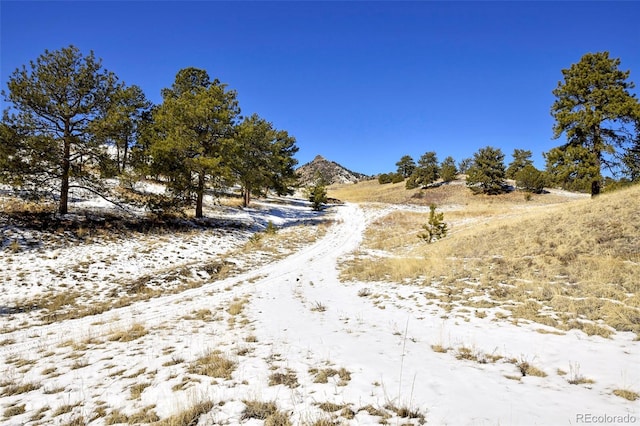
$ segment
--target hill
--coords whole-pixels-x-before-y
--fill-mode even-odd
[[[6,237],[0,256],[0,279],[6,291],[0,293],[0,363],[5,366],[0,386],[3,424],[259,424],[424,424],[511,424],[571,424],[575,407],[593,407],[603,413],[629,413],[637,418],[640,317],[640,225],[637,220],[640,186],[583,200],[570,193],[535,195],[528,201],[518,192],[493,197],[474,195],[460,183],[414,191],[368,181],[340,187],[358,197],[406,197],[423,202],[435,198],[451,229],[448,237],[428,245],[414,236],[428,217],[429,207],[419,204],[349,203],[314,213],[306,201],[284,197],[257,201],[249,210],[220,205],[207,212],[220,226],[122,230],[107,219],[99,229],[84,221],[81,229],[42,230],[11,223],[0,228]],[[16,210],[16,199],[0,198],[0,212]]]
[[[366,175],[352,171],[337,163],[326,159],[318,154],[312,161],[305,164],[296,170],[298,176],[302,185],[305,186],[314,183],[319,175],[322,177],[330,184],[352,184],[367,178]]]
[[[578,198],[573,193],[537,195],[527,202],[519,193],[488,197],[459,193],[452,195],[443,187],[425,191],[424,197],[439,198],[438,209],[444,212],[444,219],[450,228],[450,235],[434,244],[424,244],[416,237],[429,215],[423,206],[397,205],[383,214],[367,229],[363,243],[351,261],[343,263],[342,276],[345,280],[410,282],[429,286],[438,299],[442,293],[448,297],[441,305],[448,310],[476,308],[478,299],[491,300],[490,306],[499,306],[515,320],[528,320],[564,331],[574,329],[607,337],[616,332],[630,331],[640,335],[640,286],[636,278],[640,275],[639,251],[640,225],[635,218],[639,207],[640,185],[604,194],[595,199],[586,197]],[[349,195],[338,191],[332,194],[349,201]],[[376,194],[373,184],[368,196]],[[380,205],[370,205],[372,209],[381,209]]]

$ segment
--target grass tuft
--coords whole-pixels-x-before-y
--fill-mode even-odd
[[[141,324],[137,323],[133,324],[131,328],[127,330],[123,330],[112,333],[109,339],[111,341],[123,342],[127,342],[135,340],[148,334],[147,329]]]
[[[628,389],[614,389],[613,394],[619,397],[626,399],[630,401],[634,401],[640,399],[640,394],[639,394]]]
[[[211,411],[214,405],[212,401],[202,401],[166,419],[162,420],[155,424],[155,426],[190,426],[198,424],[201,416]]]
[[[299,385],[295,372],[289,370],[285,373],[274,373],[270,375],[269,380],[269,386],[284,385],[292,389],[298,387]]]
[[[220,353],[215,351],[211,351],[195,361],[191,363],[188,369],[188,372],[193,374],[204,375],[216,378],[231,379],[232,375],[236,368],[237,364],[234,362],[220,355]]]
[[[264,402],[256,400],[243,400],[245,407],[241,417],[242,420],[253,419],[266,420],[270,416],[277,412],[277,405],[273,402]]]

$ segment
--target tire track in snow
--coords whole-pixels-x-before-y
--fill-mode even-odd
[[[241,274],[178,293],[151,299],[120,308],[112,309],[100,314],[17,330],[13,332],[2,334],[2,340],[13,343],[0,346],[0,355],[5,357],[22,355],[32,353],[38,349],[70,340],[77,340],[89,336],[96,337],[107,336],[115,330],[123,330],[135,323],[140,323],[149,328],[182,316],[187,312],[210,307],[213,302],[218,303],[231,299],[239,293],[299,273],[299,267],[329,254],[335,255],[354,249],[359,242],[365,226],[365,216],[360,208],[352,203],[337,207],[336,222],[330,227],[326,235],[318,241],[283,259]],[[208,294],[215,291],[232,286],[235,291]],[[257,276],[263,277],[251,283],[246,282]]]

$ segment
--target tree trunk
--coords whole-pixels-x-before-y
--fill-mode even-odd
[[[63,140],[64,148],[62,163],[62,171],[60,193],[59,210],[58,208],[59,214],[63,215],[68,213],[68,199],[69,185],[70,163],[70,154],[71,146],[70,140],[71,136],[68,123],[65,123],[65,128]]]
[[[597,170],[597,175],[593,177],[591,185],[591,198],[598,196],[600,194],[601,186],[600,180],[601,172],[601,155],[602,157],[600,128],[597,124],[593,130],[594,136],[593,147],[595,158]]]
[[[120,148],[118,144],[117,143],[115,144],[116,148],[116,162],[118,173],[120,173],[122,172],[120,164]]]
[[[198,175],[197,198],[196,203],[196,207],[195,218],[199,218],[203,217],[203,201],[204,193],[205,179],[205,175],[204,171],[200,171]]]
[[[125,172],[127,159],[128,153],[128,138],[129,137],[125,138],[125,143],[123,152],[122,163],[122,167],[120,171],[120,173],[121,173]]]
[[[243,201],[243,205],[244,207],[248,207],[250,203],[251,197],[251,191],[249,187],[245,187]]]
[[[592,198],[598,196],[600,193],[601,187],[600,189],[600,184],[599,180],[594,180],[593,182],[592,180],[591,191],[591,196]]]

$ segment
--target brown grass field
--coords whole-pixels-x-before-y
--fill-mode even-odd
[[[428,287],[442,306],[449,311],[458,307],[501,307],[511,311],[510,320],[525,319],[565,330],[573,328],[607,337],[616,331],[630,331],[640,335],[640,185],[602,195],[595,199],[564,193],[535,195],[528,201],[519,191],[497,196],[473,195],[461,182],[423,190],[404,190],[404,183],[379,185],[376,181],[330,188],[329,196],[360,203],[363,208],[383,208],[380,203],[428,205],[435,202],[449,227],[448,237],[427,245],[416,236],[428,219],[428,212],[397,208],[371,224],[367,230],[361,248],[342,264],[341,276],[343,280],[390,281]]]

